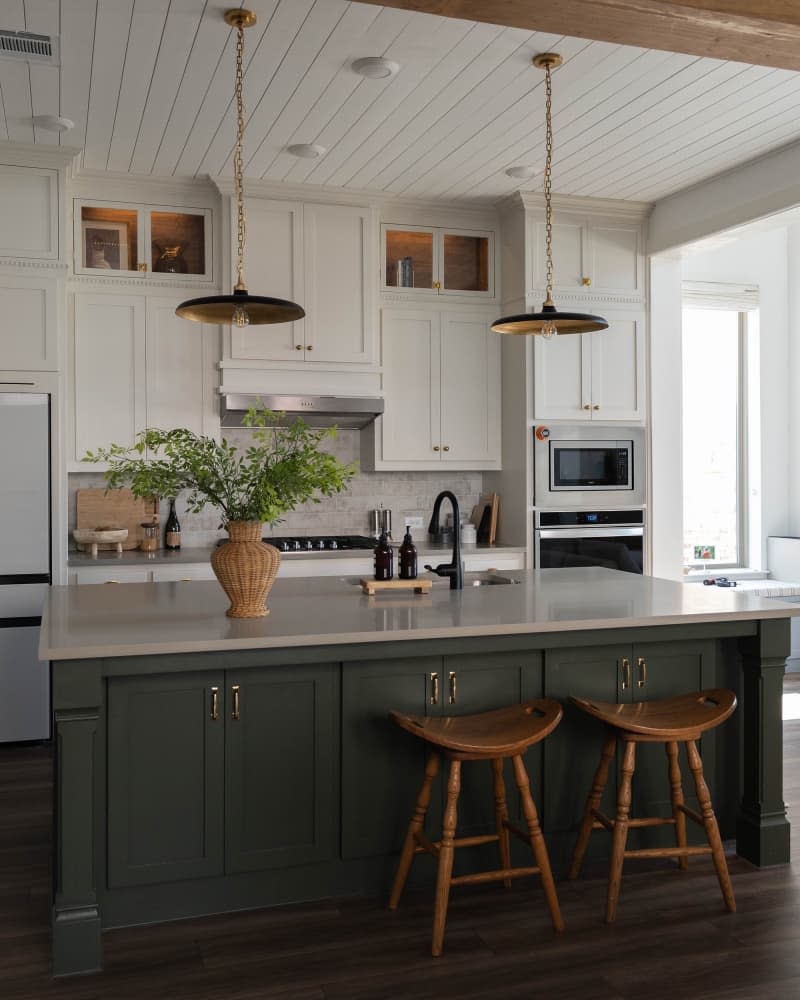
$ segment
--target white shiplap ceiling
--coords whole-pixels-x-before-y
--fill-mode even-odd
[[[539,189],[544,158],[543,75],[529,63],[534,53],[555,48],[566,60],[554,75],[555,189],[559,193],[651,201],[800,137],[800,73],[501,27],[338,0],[250,0],[259,21],[245,36],[246,176],[427,198],[496,200],[521,186],[503,173],[510,164],[532,164],[538,172],[525,188]],[[234,36],[221,19],[227,4],[205,0],[0,0],[0,28],[55,34],[61,38],[60,68],[0,59],[0,140],[83,146],[83,168],[159,176],[230,175],[235,129],[233,101]],[[364,80],[349,68],[355,58],[381,54],[401,63],[400,73],[388,80]],[[32,127],[32,115],[60,114],[75,120],[75,129],[60,136]],[[325,145],[328,153],[316,160],[298,159],[285,152],[290,143]]]

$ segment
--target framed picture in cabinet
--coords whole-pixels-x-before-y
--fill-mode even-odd
[[[117,270],[128,271],[129,265],[128,224],[98,220],[83,220],[82,225],[83,259],[85,268],[105,270]]]

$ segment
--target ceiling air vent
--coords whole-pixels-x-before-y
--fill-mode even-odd
[[[0,59],[15,59],[58,66],[59,48],[57,36],[41,35],[28,32],[0,29]]]

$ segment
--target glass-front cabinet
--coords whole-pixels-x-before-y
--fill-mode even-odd
[[[75,272],[79,274],[140,276],[152,273],[180,281],[213,281],[212,268],[211,214],[210,209],[178,208],[105,202],[75,201]]]
[[[382,286],[385,291],[400,291],[410,293],[429,293],[486,298],[494,297],[494,234],[490,232],[382,224]]]

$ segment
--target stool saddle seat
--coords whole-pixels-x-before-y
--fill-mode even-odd
[[[614,704],[572,697],[570,701],[578,707],[613,728],[629,733],[652,737],[659,741],[666,740],[684,741],[699,738],[701,733],[720,724],[729,718],[736,708],[736,696],[732,691],[721,689],[710,689],[669,698],[628,704]]]
[[[448,757],[460,759],[493,759],[520,754],[554,730],[562,718],[563,710],[559,703],[549,699],[534,699],[524,703],[474,715],[433,718],[391,712],[392,720],[409,732],[442,749]]]

